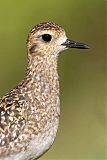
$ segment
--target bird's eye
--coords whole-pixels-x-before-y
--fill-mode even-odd
[[[51,41],[52,37],[50,34],[44,34],[43,36],[42,34],[42,39],[46,42],[47,42]]]

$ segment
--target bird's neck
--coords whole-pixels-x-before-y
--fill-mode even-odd
[[[39,55],[38,57],[29,59],[28,63],[27,72],[26,78],[22,85],[24,86],[22,88],[24,89],[23,92],[25,91],[26,94],[29,100],[27,100],[33,103],[34,99],[39,103],[41,102],[42,107],[47,108],[47,110],[49,106],[49,109],[54,107],[55,110],[58,110],[59,106],[59,83],[57,69],[57,58],[55,57],[42,57],[42,59]]]
[[[53,86],[58,80],[57,65],[57,57],[51,56],[45,57],[45,56],[43,57],[37,56],[35,57],[29,58],[28,62],[27,71],[26,77],[26,81],[28,81],[28,86],[30,82],[31,86],[32,85],[36,83],[38,86],[36,87],[39,87],[40,84],[42,91],[43,89],[45,84]]]

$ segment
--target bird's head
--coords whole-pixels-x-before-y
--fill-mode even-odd
[[[88,49],[89,47],[85,44],[70,40],[66,37],[66,34],[63,28],[56,24],[51,22],[43,22],[45,23],[41,23],[34,27],[30,32],[28,36],[28,52],[29,54],[34,56],[38,55],[47,57],[51,55],[57,57],[61,51],[62,51],[68,48],[73,48]]]

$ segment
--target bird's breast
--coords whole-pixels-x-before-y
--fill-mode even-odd
[[[32,139],[29,142],[27,148],[26,146],[26,150],[21,150],[20,152],[13,154],[10,155],[1,159],[0,160],[34,160],[34,159],[39,157],[45,153],[52,145],[56,136],[57,131],[58,127],[59,121],[60,120],[56,119],[53,124],[52,124],[48,130],[43,133],[39,133],[38,135],[34,135]]]

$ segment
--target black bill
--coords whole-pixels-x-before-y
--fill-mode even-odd
[[[68,48],[72,48],[83,49],[87,49],[91,48],[87,45],[83,43],[81,43],[67,39],[62,45],[67,47]]]

